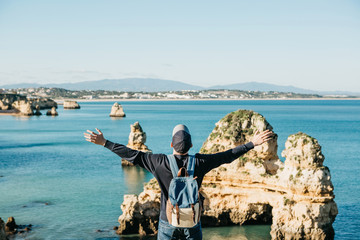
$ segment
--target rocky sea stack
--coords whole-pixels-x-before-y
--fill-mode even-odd
[[[108,116],[113,117],[126,117],[126,115],[123,110],[123,108],[119,103],[115,102],[112,107],[111,110],[110,115]]]
[[[49,109],[46,114],[48,116],[58,116],[58,112],[57,112],[55,107],[52,107],[50,111]]]
[[[32,230],[31,229],[32,225],[17,225],[15,221],[14,217],[9,217],[7,220],[6,225],[4,222],[0,217],[0,240],[4,240],[13,239],[15,234],[23,234],[28,232]]]
[[[277,155],[277,134],[270,141],[255,148],[231,163],[223,165],[209,172],[204,178],[201,190],[205,198],[203,215],[201,219],[203,226],[216,226],[271,223],[271,239],[334,239],[334,231],[332,225],[338,212],[334,197],[333,188],[329,169],[323,165],[324,158],[318,141],[304,133],[297,133],[288,137],[282,155],[286,158],[285,162],[280,161]],[[247,110],[238,110],[227,115],[218,122],[212,132],[204,143],[201,150],[202,153],[214,153],[226,150],[249,141],[254,134],[256,130],[262,131],[273,128],[263,116],[255,112]],[[156,180],[153,179],[144,186],[144,190],[139,196],[133,195],[125,195],[121,208],[123,213],[119,218],[120,227],[116,233],[121,234],[139,233],[144,234],[151,234],[156,233],[160,202],[160,189]]]
[[[0,218],[0,240],[6,240],[5,226],[5,222]]]
[[[145,145],[146,139],[146,134],[143,130],[139,123],[140,122],[136,122],[130,126],[131,130],[129,135],[129,139],[127,147],[144,152],[153,152]],[[133,164],[123,159],[122,160],[122,165],[129,166],[133,166]]]
[[[43,114],[40,112],[40,107],[41,106],[37,105],[36,104],[35,111],[34,115],[39,116]]]
[[[67,101],[64,101],[63,105],[64,109],[80,109],[80,105],[75,101],[65,100]]]

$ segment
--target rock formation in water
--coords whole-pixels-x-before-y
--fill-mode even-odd
[[[203,215],[201,219],[203,226],[219,226],[240,224],[272,223],[271,230],[272,239],[334,239],[334,231],[332,225],[338,212],[334,197],[333,188],[329,169],[323,165],[324,158],[318,141],[302,132],[288,136],[282,156],[286,158],[285,162],[280,161],[277,155],[277,136],[268,142],[255,148],[231,163],[222,165],[208,173],[204,178],[201,190],[205,198]],[[244,110],[238,110],[227,115],[218,122],[201,149],[201,153],[214,153],[226,150],[249,141],[256,130],[264,131],[272,128],[265,118],[256,112]],[[152,228],[158,217],[159,209],[154,208],[160,204],[160,191],[155,178],[145,185],[144,190],[139,196],[133,195],[125,195],[123,204],[121,206],[123,213],[119,218],[119,234],[136,233],[155,233],[156,229]],[[136,231],[136,229],[146,229],[146,231]]]
[[[5,222],[0,218],[0,240],[6,240],[5,226]]]
[[[21,115],[28,116],[32,116],[33,114],[32,106],[31,105],[29,101],[25,100],[19,100],[12,103],[12,107],[13,109],[17,109]]]
[[[47,111],[46,115],[49,116],[58,116],[58,112],[57,112],[55,107],[52,107],[52,109]]]
[[[36,104],[35,111],[34,115],[39,116],[43,114],[40,112],[40,107],[41,106],[37,105]]]
[[[54,107],[57,108],[57,103],[53,100],[49,98],[37,98],[33,99],[29,99],[29,101],[33,109],[35,109],[37,105],[38,107],[39,105],[40,110],[46,109],[50,109]]]
[[[63,104],[64,109],[80,109],[80,105],[75,101],[69,100],[65,100]]]
[[[8,101],[4,100],[0,100],[0,110],[7,110],[11,109],[11,105]]]
[[[123,108],[119,103],[115,102],[112,107],[111,110],[110,115],[108,116],[113,117],[125,117],[126,115],[123,110]]]
[[[14,217],[9,217],[5,225],[5,231],[7,235],[12,235],[16,233],[17,231],[18,226],[15,221]]]
[[[130,126],[131,130],[129,135],[129,139],[127,147],[137,150],[145,152],[151,152],[151,150],[145,145],[146,139],[146,134],[143,130],[139,123],[140,122],[136,122]],[[133,164],[123,159],[122,160],[122,165],[128,166],[132,166]]]
[[[0,110],[12,110],[13,108],[13,103],[17,101],[27,101],[27,100],[26,96],[23,96],[18,94],[14,94],[8,93],[10,94],[0,94]]]
[[[123,213],[118,220],[120,224],[117,231],[118,234],[137,234],[137,233],[142,235],[153,234],[157,232],[160,210],[160,190],[156,180],[152,179],[151,181],[144,186],[144,191],[139,196],[133,195],[124,195],[124,201],[121,206],[121,209]]]
[[[13,239],[15,234],[22,234],[31,231],[32,224],[26,225],[17,225],[15,221],[14,217],[9,217],[7,220],[6,225],[4,222],[0,217],[0,240],[2,240]]]
[[[51,99],[47,98],[29,98],[29,99],[25,96],[20,95],[18,94],[14,94],[9,93],[5,94],[0,94],[0,109],[3,113],[7,113],[23,115],[29,116],[33,115],[33,110],[37,108],[37,105],[39,108],[35,115],[41,115],[39,111],[41,109],[46,109],[54,107],[57,107],[57,103]]]

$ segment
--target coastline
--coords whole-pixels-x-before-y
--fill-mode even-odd
[[[257,101],[264,100],[268,101],[281,100],[308,100],[306,101],[313,100],[360,100],[360,96],[359,98],[278,98],[280,99],[272,98],[257,98],[249,99],[251,98],[243,99],[227,99],[223,98],[219,99],[114,99],[111,98],[107,99],[52,99],[58,103],[56,104],[62,105],[63,102],[69,100],[80,102],[115,102],[113,101],[122,102],[146,102],[157,101],[155,102],[162,101],[248,101],[253,100]]]
[[[249,99],[251,98],[241,99],[227,99],[223,98],[217,99],[110,99],[112,98],[104,99],[52,99],[59,105],[63,105],[63,102],[68,100],[82,103],[91,102],[157,102],[164,101],[168,102],[191,101],[262,101],[260,100],[267,101],[273,101],[278,100],[282,101],[289,100],[291,101],[296,100],[302,100],[306,101],[321,100],[325,101],[332,100],[345,100],[349,101],[354,100],[360,100],[360,97],[356,98],[277,98],[279,99],[273,98],[257,98]],[[20,111],[8,110],[0,110],[0,117],[1,115],[18,116],[23,116]]]

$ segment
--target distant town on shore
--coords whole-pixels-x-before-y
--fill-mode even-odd
[[[213,99],[227,99],[231,100],[242,99],[299,99],[332,98],[337,99],[350,98],[356,98],[356,96],[338,95],[325,95],[327,96],[316,94],[305,94],[288,92],[266,91],[257,91],[235,90],[220,89],[214,90],[188,90],[170,91],[148,92],[141,91],[137,92],[133,92],[101,90],[69,90],[62,88],[55,88],[40,87],[36,88],[0,89],[0,94],[17,94],[25,96],[28,98],[37,98],[41,97],[55,99],[53,100],[72,99],[96,100],[115,99],[150,99],[159,100],[163,99],[166,100],[177,99],[181,100]]]

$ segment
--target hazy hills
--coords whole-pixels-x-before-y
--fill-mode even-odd
[[[71,90],[110,90],[132,92],[151,92],[168,91],[191,90],[218,89],[227,89],[253,91],[265,91],[288,92],[307,94],[332,95],[339,95],[360,96],[360,93],[355,92],[337,91],[316,91],[290,86],[285,86],[265,83],[257,82],[249,82],[225,85],[218,85],[207,88],[195,85],[188,84],[178,81],[158,79],[148,78],[127,78],[123,79],[109,79],[93,81],[87,81],[74,83],[44,84],[29,83],[17,84],[12,84],[0,86],[0,88],[10,89],[36,87],[52,87],[63,88]]]
[[[243,83],[224,85],[220,85],[212,86],[211,89],[234,89],[238,90],[257,91],[263,91],[290,92],[304,94],[309,94],[330,95],[341,95],[356,96],[360,96],[360,92],[340,91],[317,91],[306,89],[296,87],[289,85],[287,86],[271,84],[258,82],[247,82]]]
[[[165,91],[190,90],[198,90],[205,89],[202,87],[188,84],[177,81],[157,79],[147,78],[126,78],[124,79],[109,79],[93,81],[88,81],[73,83],[47,84],[26,83],[22,84],[13,84],[1,86],[0,87],[8,89],[14,88],[45,87],[51,87],[62,88],[70,90],[104,90],[125,91],[142,92],[140,91],[149,92]]]

